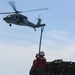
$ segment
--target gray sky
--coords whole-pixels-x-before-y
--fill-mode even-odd
[[[30,10],[43,8],[48,7],[49,9],[49,10],[33,12],[25,13],[21,13],[29,18],[28,19],[28,20],[36,24],[37,23],[37,19],[35,18],[38,18],[40,13],[40,18],[42,19],[42,23],[45,23],[46,25],[46,26],[43,33],[42,45],[42,49],[45,53],[47,61],[52,61],[56,59],[63,59],[65,61],[74,61],[75,63],[75,0],[30,0],[32,1],[28,0],[23,1],[21,0],[14,0],[15,4],[16,4],[16,8],[19,10],[25,11]],[[0,15],[0,75],[28,75],[33,61],[35,59],[35,55],[38,51],[39,47],[40,31],[40,28],[38,28],[36,32],[31,28],[30,27],[26,27],[14,25],[11,26],[13,27],[9,27],[9,26],[4,20],[3,22],[3,17],[8,16],[6,15]],[[0,0],[0,12],[13,11],[13,10],[7,2],[7,0]]]

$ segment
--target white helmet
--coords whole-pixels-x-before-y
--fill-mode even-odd
[[[44,52],[42,50],[40,53],[40,56],[45,56]]]

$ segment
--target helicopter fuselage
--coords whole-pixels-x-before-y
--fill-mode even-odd
[[[2,19],[5,21],[10,25],[8,26],[12,26],[12,24],[18,25],[21,26],[27,26],[31,27],[35,29],[36,28],[45,26],[45,24],[41,24],[41,19],[39,18],[37,23],[35,24],[29,21],[27,17],[19,13],[26,12],[38,11],[43,10],[47,10],[48,8],[37,9],[33,10],[23,11],[18,11],[16,8],[14,1],[8,1],[8,2],[14,11],[15,12],[1,12],[0,14],[11,14],[9,15],[8,15]]]
[[[3,18],[3,20],[5,20],[8,24],[9,22],[9,26],[11,26],[11,24],[14,24],[22,26],[28,26],[33,28],[37,28],[40,27],[45,26],[45,24],[41,24],[41,19],[38,19],[38,20],[37,24],[35,24],[29,21],[27,17],[21,14],[12,14],[10,15],[9,15]]]
[[[22,25],[25,26],[23,25],[28,25],[29,22],[27,17],[23,15],[19,14],[11,14],[13,15],[9,15],[3,18],[3,21],[4,19],[7,23],[11,24]]]

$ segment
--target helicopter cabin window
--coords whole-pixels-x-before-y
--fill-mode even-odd
[[[24,17],[24,22],[26,22],[27,24],[28,20],[27,17]]]
[[[18,19],[18,16],[16,16],[16,19]]]

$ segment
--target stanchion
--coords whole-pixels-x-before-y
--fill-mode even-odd
[[[41,32],[40,37],[39,48],[39,54],[41,50],[41,46],[42,38],[42,34],[44,29],[44,25],[42,28],[41,26]]]

